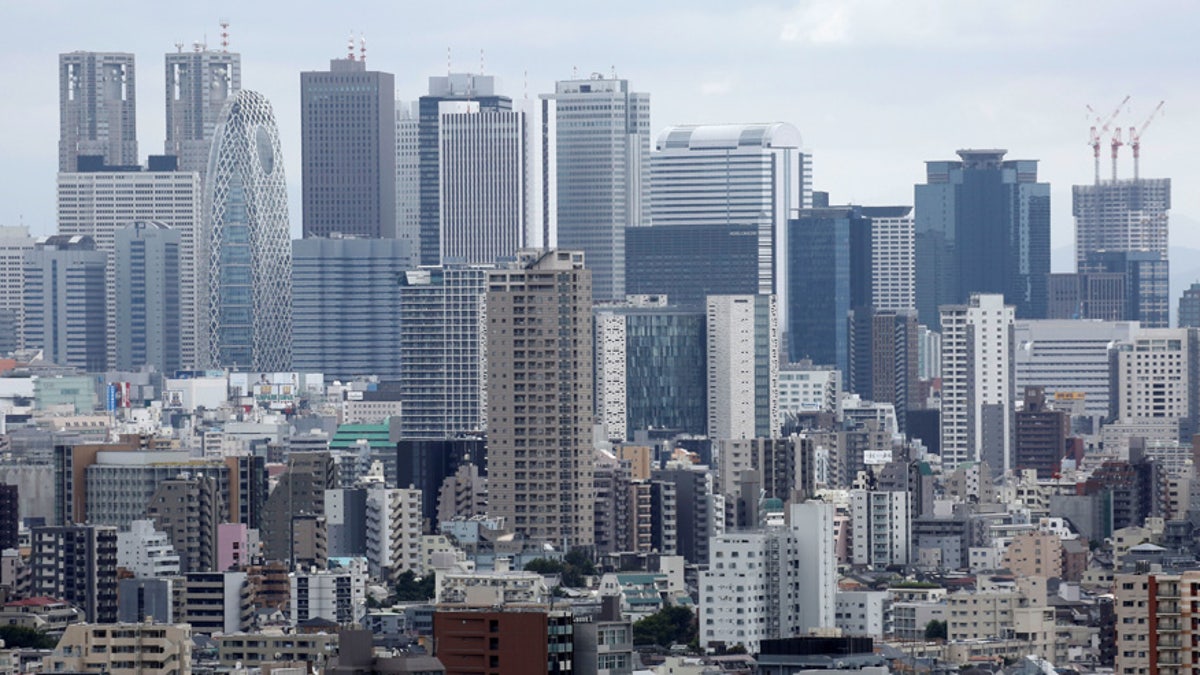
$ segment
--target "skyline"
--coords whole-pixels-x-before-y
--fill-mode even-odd
[[[630,4],[572,10],[572,18],[556,17],[545,3],[518,10],[478,4],[467,21],[437,16],[432,11],[370,3],[332,8],[302,3],[282,17],[276,7],[178,7],[166,19],[140,1],[117,12],[64,4],[12,7],[12,21],[24,28],[0,48],[9,67],[0,80],[9,94],[0,106],[10,167],[0,200],[0,224],[26,224],[36,236],[54,233],[54,182],[57,133],[57,54],[77,50],[133,52],[138,60],[139,159],[161,151],[164,134],[163,58],[179,42],[206,39],[210,48],[220,48],[218,18],[231,20],[230,50],[243,54],[243,87],[263,93],[277,110],[287,173],[292,236],[300,231],[300,71],[327,69],[329,59],[343,57],[349,31],[366,37],[368,68],[395,73],[397,98],[410,102],[426,91],[426,78],[447,72],[447,47],[453,72],[480,72],[497,76],[499,92],[517,99],[553,91],[554,81],[597,72],[629,79],[633,90],[651,94],[651,136],[674,124],[783,121],[796,125],[814,159],[814,189],[831,192],[831,203],[912,204],[914,184],[922,182],[926,161],[952,159],[958,148],[1002,147],[1011,159],[1039,159],[1039,173],[1052,187],[1052,248],[1072,250],[1070,187],[1093,180],[1086,103],[1106,114],[1127,93],[1133,97],[1120,126],[1139,126],[1161,99],[1167,107],[1144,136],[1141,175],[1171,178],[1176,185],[1171,244],[1200,248],[1200,192],[1188,188],[1200,182],[1200,171],[1187,159],[1198,150],[1185,122],[1200,106],[1200,97],[1188,86],[1198,72],[1183,50],[1184,32],[1200,15],[1200,8],[1159,3],[1134,8],[1108,2],[1076,8],[1022,2],[961,7],[948,3],[764,3],[729,8],[716,3],[665,3],[649,8]],[[1132,175],[1131,152],[1122,147],[1121,176]],[[1109,176],[1108,148],[1103,148],[1101,175]],[[794,85],[776,86],[790,76]]]

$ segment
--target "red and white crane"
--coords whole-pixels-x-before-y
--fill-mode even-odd
[[[1129,127],[1129,144],[1132,149],[1134,165],[1134,180],[1139,177],[1140,140],[1142,134],[1150,124],[1158,115],[1165,105],[1165,100],[1158,103],[1158,104],[1140,128]]]
[[[1131,97],[1127,95],[1105,121],[1097,115],[1095,124],[1090,129],[1090,139],[1089,143],[1093,149],[1095,181],[1098,185],[1100,181],[1100,151],[1102,140],[1114,121]],[[1094,114],[1094,109],[1088,104],[1087,110]],[[1116,145],[1113,149],[1115,161]]]

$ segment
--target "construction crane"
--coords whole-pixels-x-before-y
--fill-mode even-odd
[[[1102,139],[1107,132],[1118,115],[1132,96],[1127,95],[1105,121],[1097,115],[1096,120],[1096,125],[1092,126],[1090,130],[1090,140],[1089,144],[1092,146],[1094,155],[1094,167],[1095,181],[1098,185],[1100,181],[1100,151]],[[1089,104],[1087,107],[1088,111],[1094,114],[1094,110]]]
[[[1124,145],[1122,138],[1122,129],[1119,125],[1114,131],[1111,140],[1112,178],[1113,182],[1117,182],[1117,169],[1118,151],[1120,146]]]
[[[1132,149],[1134,165],[1134,169],[1133,176],[1135,180],[1139,178],[1139,169],[1140,139],[1142,134],[1150,124],[1157,116],[1165,105],[1165,100],[1158,103],[1158,104],[1140,128],[1129,127],[1128,131],[1129,135],[1129,144]]]

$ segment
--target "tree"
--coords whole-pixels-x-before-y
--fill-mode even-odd
[[[680,606],[669,606],[634,623],[633,627],[634,645],[656,644],[665,647],[675,644],[689,644],[695,640],[698,632],[694,614],[690,609]]]
[[[585,551],[577,548],[568,552],[562,561],[544,558],[538,558],[531,560],[524,566],[524,570],[531,571],[544,575],[560,574],[561,585],[570,588],[580,588],[586,586],[586,577],[596,575],[596,567]]]
[[[930,640],[947,639],[948,631],[948,626],[946,621],[930,620],[925,627],[924,635],[925,639]]]
[[[433,575],[418,578],[413,571],[407,570],[401,574],[397,582],[395,592],[397,601],[423,601],[432,599],[436,596],[435,579]]]
[[[35,629],[27,627],[14,625],[1,625],[0,630],[0,637],[4,642],[5,648],[49,649],[53,649],[57,644],[57,640]]]

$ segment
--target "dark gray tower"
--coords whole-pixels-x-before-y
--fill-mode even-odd
[[[329,236],[336,233],[367,238],[394,238],[396,225],[396,164],[394,75],[366,69],[365,57],[357,60],[352,51],[347,58],[331,60],[329,72],[301,72],[302,180],[303,236]]]
[[[23,343],[26,348],[42,349],[46,359],[60,365],[75,367],[88,372],[102,372],[107,368],[106,335],[105,271],[107,257],[104,252],[95,250],[94,240],[88,236],[55,235],[39,241],[34,249],[25,253],[23,283],[24,314],[22,323]]]
[[[60,104],[59,172],[72,172],[78,169],[78,156],[102,156],[104,164],[112,166],[138,164],[136,129],[136,85],[134,55],[129,53],[104,53],[77,51],[59,55]]]

